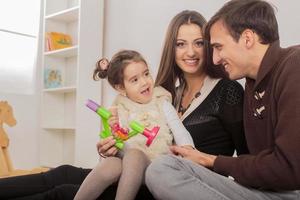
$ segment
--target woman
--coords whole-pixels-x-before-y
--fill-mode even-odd
[[[183,184],[185,175],[173,177],[175,172],[184,174],[184,171],[178,172],[175,167],[172,173],[173,166],[179,165],[184,162],[191,162],[192,159],[197,166],[196,152],[201,152],[212,155],[223,155],[232,156],[235,150],[239,154],[244,154],[248,153],[243,130],[243,90],[240,84],[222,77],[222,71],[214,71],[222,67],[213,67],[212,63],[211,50],[203,38],[203,27],[206,22],[204,18],[198,13],[193,11],[184,11],[176,16],[170,24],[158,73],[159,75],[156,80],[156,85],[161,85],[173,94],[174,104],[185,126],[193,138],[196,149],[192,150],[185,149],[184,147],[172,146],[171,150],[174,154],[180,156],[164,156],[159,158],[152,164],[148,167],[146,174],[146,183],[149,189],[157,199],[172,199],[176,193],[169,193]],[[164,178],[165,182],[157,178],[157,174],[164,174]],[[162,186],[167,182],[172,182],[166,188]]]
[[[208,43],[204,41],[202,31],[206,21],[200,14],[194,11],[183,11],[173,18],[169,26],[159,68],[158,75],[156,79],[156,85],[161,85],[171,93],[173,97],[173,103],[185,126],[193,137],[196,148],[204,152],[216,155],[220,154],[225,155],[232,155],[235,149],[238,154],[248,153],[243,132],[242,114],[243,94],[243,90],[240,84],[235,81],[220,78],[224,77],[223,71],[216,71],[222,67],[211,67],[211,52],[208,46]]]
[[[182,119],[183,123],[190,133],[197,149],[207,153],[216,154],[232,155],[236,148],[238,154],[248,152],[243,133],[242,118],[242,101],[243,91],[241,87],[238,83],[222,79],[216,79],[221,76],[222,72],[215,71],[208,67],[210,60],[203,59],[210,56],[209,52],[203,50],[209,48],[202,38],[202,30],[206,21],[200,14],[194,11],[183,11],[174,17],[171,22],[167,32],[156,85],[161,85],[171,93],[173,97],[173,103]],[[0,197],[4,198],[31,195],[35,193],[40,193],[33,195],[38,199],[54,197],[52,199],[72,199],[75,195],[81,183],[90,171],[89,169],[76,168],[72,166],[62,166],[43,174],[32,175],[15,178],[9,178],[4,181],[0,179]],[[115,141],[112,137],[102,140],[96,144],[99,153],[101,157],[115,156],[120,152],[114,147]],[[137,199],[154,199],[146,188],[142,186],[136,198]],[[116,185],[108,188],[100,198],[103,199],[113,199],[116,189]],[[7,194],[7,185],[11,185],[15,192]],[[41,181],[35,184],[36,192],[32,186],[37,180]],[[23,186],[27,184],[27,191],[18,185]],[[176,89],[175,82],[179,82],[180,86]],[[29,180],[32,184],[28,186]]]

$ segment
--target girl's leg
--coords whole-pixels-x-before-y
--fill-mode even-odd
[[[119,182],[116,196],[116,200],[130,200],[134,199],[144,179],[145,170],[150,163],[150,161],[146,155],[141,151],[136,149],[129,149],[124,155],[122,162],[122,173]]]
[[[85,179],[82,184],[74,199],[77,200],[82,200],[95,199],[110,185],[118,180],[120,176],[122,169],[122,162],[120,158],[114,157],[108,157],[108,158],[101,160]]]
[[[6,199],[31,195],[48,191],[57,186],[64,184],[81,184],[84,179],[91,170],[89,169],[83,169],[68,165],[63,165],[43,173],[27,175],[5,178],[0,178],[0,199]]]

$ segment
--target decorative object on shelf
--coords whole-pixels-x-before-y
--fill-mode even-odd
[[[47,51],[51,51],[60,49],[70,47],[72,46],[72,39],[70,35],[62,33],[56,32],[50,32],[46,33],[46,49]]]
[[[58,69],[52,69],[46,68],[44,71],[44,88],[57,88],[62,86],[62,78],[61,71]]]
[[[9,139],[3,127],[4,123],[11,127],[16,125],[16,120],[13,114],[13,110],[11,106],[12,105],[9,105],[7,101],[0,101],[0,144],[1,148],[0,153],[0,178],[3,177],[21,175],[29,174],[34,173],[38,173],[43,172],[48,170],[48,168],[36,168],[32,170],[26,170],[14,169],[12,162],[10,158],[8,149],[9,145]]]

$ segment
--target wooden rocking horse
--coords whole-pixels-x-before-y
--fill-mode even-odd
[[[11,106],[6,102],[8,101],[0,101],[0,144],[1,148],[0,153],[0,177],[3,177],[21,175],[35,173],[43,172],[49,170],[46,168],[36,168],[32,170],[19,170],[14,169],[13,165],[10,158],[8,149],[9,145],[9,139],[3,127],[3,124],[6,124],[11,127],[16,125],[16,120],[13,114],[13,110]]]
[[[0,176],[7,176],[8,174],[14,170],[13,167],[9,154],[8,149],[9,143],[9,139],[3,127],[4,123],[11,127],[16,125],[16,121],[13,115],[12,107],[5,101],[0,101],[0,144],[1,148],[0,153]]]

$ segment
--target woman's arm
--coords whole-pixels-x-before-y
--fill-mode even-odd
[[[221,110],[222,110],[220,115],[221,115],[220,119],[222,120],[222,123],[227,133],[230,134],[235,149],[238,155],[244,154],[248,154],[249,153],[244,133],[243,118],[243,98],[244,92],[243,88],[238,82],[234,81],[228,81],[226,84],[225,88],[224,95],[222,95],[223,101]]]

